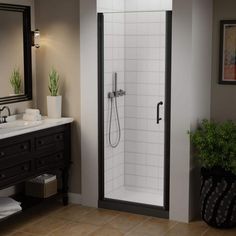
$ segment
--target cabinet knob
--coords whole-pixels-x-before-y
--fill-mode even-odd
[[[5,155],[5,154],[2,150],[0,153],[0,157],[4,157]]]
[[[44,143],[43,140],[38,140],[38,144],[41,145],[45,144]]]
[[[57,158],[58,160],[62,159],[62,154],[57,154]]]
[[[22,166],[22,170],[25,171],[29,170],[28,169],[28,166]]]
[[[62,140],[62,135],[56,135],[56,140]]]
[[[44,163],[45,165],[45,161],[43,160],[39,160],[39,164],[43,165]]]
[[[0,178],[5,178],[6,177],[5,174],[0,174]]]
[[[29,147],[25,144],[23,145],[21,145],[21,149],[23,150],[27,150],[28,148]]]

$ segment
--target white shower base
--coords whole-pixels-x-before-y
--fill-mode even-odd
[[[145,204],[158,206],[162,206],[164,205],[163,196],[163,192],[157,191],[151,191],[147,189],[143,188],[137,188],[123,186],[108,194],[106,194],[106,198],[131,202]]]

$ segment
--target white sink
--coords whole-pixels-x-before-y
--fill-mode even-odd
[[[42,124],[42,121],[26,121],[20,120],[16,120],[14,121],[10,121],[12,122],[0,124],[0,134],[2,134],[14,131],[30,128],[38,126]]]
[[[14,115],[16,116],[11,116],[7,118],[7,123],[1,124],[0,125],[0,140],[3,139],[15,136],[37,131],[39,130],[46,129],[57,126],[62,125],[68,124],[73,122],[73,118],[65,118],[67,117],[55,119],[50,119],[46,117],[42,117],[42,121],[26,121],[22,120],[22,116],[20,115]]]

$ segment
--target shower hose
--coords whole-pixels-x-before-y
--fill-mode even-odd
[[[121,130],[119,117],[117,101],[117,96],[113,96],[115,97],[113,98],[111,98],[111,110],[110,114],[109,129],[109,143],[112,148],[116,148],[119,145],[121,137]],[[118,130],[118,137],[116,142],[114,143],[112,142],[111,133],[112,122],[113,110],[113,99],[115,100],[115,111],[117,120]]]

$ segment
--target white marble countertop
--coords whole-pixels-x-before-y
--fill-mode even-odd
[[[16,136],[41,130],[66,124],[72,123],[73,122],[73,118],[66,118],[50,119],[46,117],[43,117],[41,121],[35,121],[31,122],[23,121],[22,119],[18,119],[5,124],[0,124],[0,139],[3,139]]]

